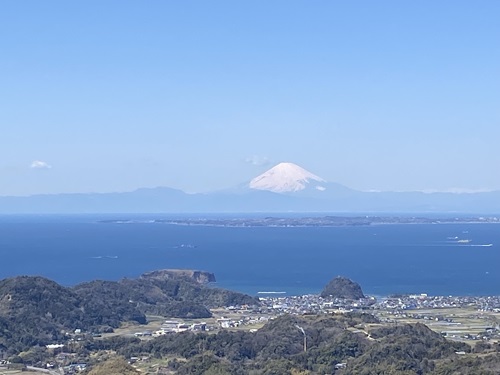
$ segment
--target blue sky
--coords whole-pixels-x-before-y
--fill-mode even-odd
[[[129,191],[139,187],[168,186],[194,192],[225,188],[242,183],[281,161],[295,162],[319,176],[360,190],[500,190],[500,44],[499,1],[277,1],[122,1],[13,1],[0,3],[0,195],[23,195],[41,193]]]

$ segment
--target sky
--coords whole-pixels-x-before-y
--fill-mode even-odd
[[[55,193],[129,191],[142,187],[168,186],[190,192],[203,192],[227,188],[248,181],[281,161],[293,162],[328,180],[359,190],[404,191],[468,191],[500,190],[500,2],[496,0],[332,1],[257,0],[253,1],[132,1],[122,0],[52,1],[26,0],[0,3],[0,195],[25,195]]]

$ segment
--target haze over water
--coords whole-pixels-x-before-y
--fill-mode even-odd
[[[128,224],[102,223],[98,220],[125,218],[113,216],[83,216],[0,216],[1,278],[20,275],[42,275],[65,285],[70,285],[95,279],[117,280],[124,277],[136,277],[146,271],[165,268],[183,268],[204,270],[215,273],[218,286],[255,295],[263,291],[285,292],[289,295],[312,293],[318,293],[329,280],[338,275],[346,276],[360,283],[368,295],[385,295],[393,293],[427,293],[433,295],[500,295],[500,232],[496,224],[387,225],[360,227],[266,228],[245,228],[182,226],[143,222]],[[458,240],[471,240],[459,244]]]

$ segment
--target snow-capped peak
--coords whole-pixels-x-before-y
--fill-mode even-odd
[[[320,191],[324,191],[326,188],[319,183],[325,183],[326,181],[301,167],[293,163],[284,162],[277,165],[260,175],[251,180],[249,186],[251,189],[264,190],[280,193],[295,192],[303,190],[307,187],[315,188]]]

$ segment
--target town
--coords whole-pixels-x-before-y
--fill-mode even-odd
[[[481,297],[473,296],[430,296],[426,294],[395,295],[379,299],[369,296],[355,300],[349,299],[326,297],[311,294],[296,296],[268,296],[259,298],[261,304],[257,306],[231,306],[211,310],[213,317],[206,319],[175,319],[164,317],[149,317],[147,325],[134,325],[116,329],[114,332],[97,334],[78,329],[68,334],[68,341],[60,344],[47,345],[47,349],[58,353],[53,361],[47,363],[45,368],[30,367],[30,371],[52,374],[74,374],[84,371],[87,367],[86,362],[75,362],[75,355],[71,353],[71,347],[84,340],[101,340],[115,336],[134,337],[144,340],[151,340],[158,336],[178,334],[184,332],[214,332],[226,330],[255,332],[268,322],[284,315],[310,316],[338,314],[361,313],[371,317],[367,323],[345,328],[357,333],[365,333],[369,338],[369,331],[375,327],[398,324],[421,322],[448,339],[468,343],[474,345],[478,343],[493,344],[500,342],[500,296]],[[150,365],[150,357],[130,357],[127,361],[137,367]],[[1,371],[16,368],[15,364],[3,360],[0,364]]]
[[[300,315],[341,314],[352,312],[360,312],[372,315],[383,324],[389,324],[421,322],[448,338],[468,342],[472,340],[483,340],[497,342],[500,338],[500,296],[479,297],[475,296],[429,296],[425,294],[417,294],[390,296],[379,300],[370,296],[356,300],[324,297],[317,295],[259,297],[261,306],[232,306],[212,310],[213,318],[203,320],[166,320],[151,326],[159,328],[142,330],[133,333],[128,330],[121,333],[143,338],[155,337],[168,334],[190,331],[244,330],[255,331],[267,322],[285,314]]]
[[[339,314],[353,312],[361,312],[372,315],[379,320],[381,324],[404,322],[410,323],[419,321],[427,325],[432,329],[441,333],[448,338],[467,342],[473,340],[483,340],[497,342],[500,338],[500,296],[485,297],[465,296],[429,296],[425,293],[416,295],[404,295],[387,297],[377,301],[374,297],[370,297],[354,300],[335,298],[325,298],[315,295],[269,297],[260,297],[261,306],[230,306],[223,309],[213,310],[214,318],[208,322],[188,324],[181,321],[166,321],[157,332],[146,331],[135,334],[139,336],[145,335],[156,336],[168,333],[190,330],[195,331],[212,331],[226,329],[255,331],[268,321],[284,314],[301,315]]]

